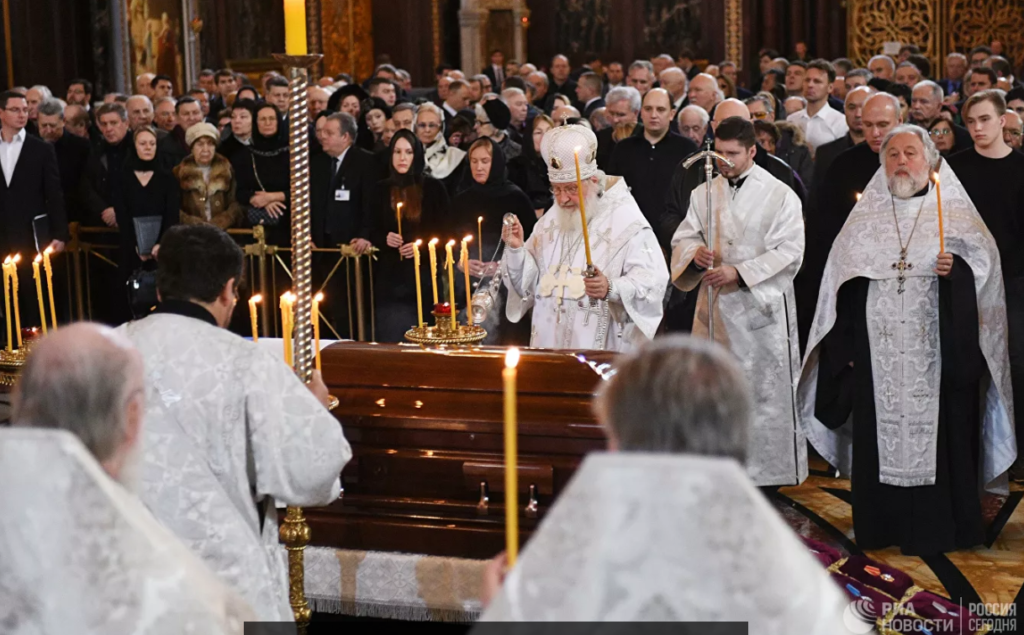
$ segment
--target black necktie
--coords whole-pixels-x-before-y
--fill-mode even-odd
[[[340,158],[336,157],[332,159],[332,180],[336,179],[338,172],[340,164]]]
[[[747,177],[736,179],[729,179],[730,186],[735,189],[739,189],[743,184]]]

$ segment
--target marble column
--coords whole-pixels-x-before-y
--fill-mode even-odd
[[[485,66],[484,53],[484,30],[489,14],[488,9],[474,8],[464,8],[459,11],[459,17],[461,41],[461,68],[468,76],[479,72]]]
[[[515,23],[513,34],[514,40],[514,59],[520,64],[527,62],[527,29],[524,22],[528,21],[531,12],[524,6],[518,6],[513,9],[513,16]]]

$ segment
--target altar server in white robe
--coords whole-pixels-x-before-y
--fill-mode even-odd
[[[513,322],[520,322],[532,308],[531,347],[566,349],[631,350],[654,337],[663,315],[663,300],[668,282],[668,270],[655,235],[621,177],[608,177],[596,165],[597,139],[591,130],[581,125],[565,125],[547,131],[540,146],[554,194],[554,205],[536,224],[528,240],[524,240],[522,225],[518,222],[502,229],[507,248],[501,264],[503,280],[509,291],[506,315]],[[585,278],[587,266],[580,206],[582,196],[596,275]],[[577,151],[583,192],[577,186],[576,157]]]
[[[136,495],[140,437],[145,404],[142,358],[129,341],[109,327],[80,323],[60,328],[36,344],[15,388],[12,429],[0,428],[0,508],[10,511],[0,515],[0,630],[6,635],[139,635],[158,632],[242,635],[243,621],[256,619],[252,609],[149,512]]]
[[[700,285],[692,333],[696,336],[708,337],[708,292],[713,290],[716,341],[730,349],[741,362],[754,391],[755,414],[749,437],[747,470],[751,478],[759,486],[792,485],[803,481],[807,475],[806,444],[795,412],[795,391],[800,367],[793,283],[804,253],[804,227],[801,203],[795,192],[755,163],[756,141],[752,123],[738,116],[721,121],[716,131],[716,152],[731,160],[735,167],[720,166],[721,174],[712,180],[714,248],[706,246],[707,193],[703,186],[693,191],[688,212],[672,239],[672,281],[680,290],[689,291]]]
[[[122,327],[144,357],[146,369],[147,410],[143,437],[142,498],[157,517],[250,602],[264,621],[292,621],[283,548],[278,542],[276,506],[323,506],[339,498],[339,474],[352,454],[338,421],[326,410],[327,392],[317,372],[307,388],[283,361],[261,347],[226,330],[237,300],[237,283],[243,272],[243,252],[224,231],[209,226],[185,225],[172,228],[162,237],[157,282],[161,303],[153,315]]]

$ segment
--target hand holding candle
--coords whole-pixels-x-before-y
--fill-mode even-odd
[[[451,327],[453,331],[457,329],[456,311],[456,307],[454,285],[454,264],[453,247],[456,241],[452,239],[446,243],[446,264],[448,272],[449,292],[449,300],[451,307]]]
[[[518,517],[517,432],[517,385],[517,366],[520,355],[519,349],[515,347],[508,349],[505,358],[505,367],[502,373],[504,389],[504,431],[505,477],[506,546],[509,568],[513,567],[516,562],[519,544]]]
[[[417,304],[417,309],[418,327],[423,328],[423,323],[422,293],[420,273],[421,271],[421,262],[419,249],[422,243],[422,239],[417,239],[414,244],[414,249],[413,253],[415,273],[415,281]],[[435,284],[435,305],[436,303],[436,282]]]
[[[262,299],[261,295],[257,294],[258,295],[251,296],[248,302],[249,306],[253,342],[258,342],[258,316],[256,306]]]
[[[436,246],[439,242],[439,238],[432,238],[428,244],[429,258],[432,282],[433,300],[433,306],[436,306],[439,302],[437,282],[437,267]]]
[[[40,264],[42,261],[42,256],[38,253],[32,263],[33,271],[33,275],[35,282],[43,335],[46,335],[48,331],[47,327],[46,318],[44,298],[41,279],[40,268]]]

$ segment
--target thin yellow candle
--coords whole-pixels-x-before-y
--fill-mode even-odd
[[[504,388],[504,429],[506,540],[506,550],[509,568],[514,566],[517,558],[519,543],[518,509],[517,440],[517,372],[516,368],[520,355],[519,349],[514,347],[508,350],[505,357],[505,367],[502,373]]]
[[[43,264],[46,275],[50,309],[51,314],[52,328],[55,332],[57,329],[57,319],[54,299],[52,277],[52,268],[50,255],[53,251],[52,247],[47,247],[43,253]]]
[[[33,277],[35,281],[43,335],[46,335],[48,331],[46,321],[45,307],[40,270],[40,264],[42,261],[42,256],[38,254],[32,262],[33,272]]]
[[[10,265],[11,257],[7,256],[3,262],[2,269],[5,300],[6,333],[7,337],[6,342],[6,348],[7,352],[11,352],[13,339],[11,313],[10,288]]]
[[[482,238],[482,226],[483,216],[478,216],[478,250],[479,260],[483,263],[483,255],[482,251],[483,247]]]
[[[456,311],[456,307],[454,285],[454,264],[453,247],[456,241],[453,238],[446,243],[446,264],[448,272],[450,312],[451,320],[451,327],[453,330],[457,329]]]
[[[292,292],[288,292],[287,312],[288,316],[288,335],[287,339],[288,349],[288,361],[290,366],[294,367],[294,304],[297,298],[296,294]]]
[[[471,288],[468,261],[469,263],[469,249],[468,244],[472,239],[472,235],[466,235],[461,243],[460,261],[464,271],[467,315],[467,325],[472,326],[473,320],[471,310]]]
[[[10,268],[12,294],[14,306],[15,330],[17,345],[19,349],[23,347],[20,317],[19,294],[19,283],[16,265],[21,259],[20,254],[16,254],[11,261]]]
[[[933,176],[936,192],[938,207],[938,226],[940,246],[940,253],[945,253],[944,244],[944,234],[943,221],[942,204],[940,184],[940,180],[938,172],[934,172]]]
[[[315,356],[315,366],[316,370],[322,370],[321,365],[320,340],[320,327],[319,304],[323,301],[324,297],[323,293],[317,293],[312,302],[312,322],[314,334]]]
[[[258,342],[258,316],[256,306],[257,303],[261,302],[262,297],[259,293],[255,295],[251,296],[248,302],[249,306],[253,342]]]
[[[291,355],[291,350],[290,315],[290,292],[286,292],[281,297],[280,303],[284,359],[286,364],[292,366]]]
[[[285,50],[288,55],[307,55],[306,19],[305,14],[305,0],[284,0],[285,38]]]
[[[417,311],[418,325],[421,329],[424,326],[423,321],[422,295],[421,282],[421,262],[419,249],[422,243],[422,239],[417,239],[414,243],[413,247],[415,274],[415,283],[417,303]],[[436,282],[435,284],[435,294],[436,292]]]
[[[579,158],[580,147],[576,147],[574,152],[575,156],[575,164],[577,180],[578,194],[578,201],[582,226],[587,266],[592,266],[592,262],[591,253],[584,201],[585,196],[582,185]]]
[[[396,211],[397,227],[397,232],[401,237],[402,233],[402,213],[403,202],[398,202]],[[403,257],[400,252],[400,261]]]
[[[434,238],[428,243],[429,259],[431,271],[433,298],[433,305],[437,305],[439,301],[437,281],[437,267],[436,246],[439,242],[439,238]]]

